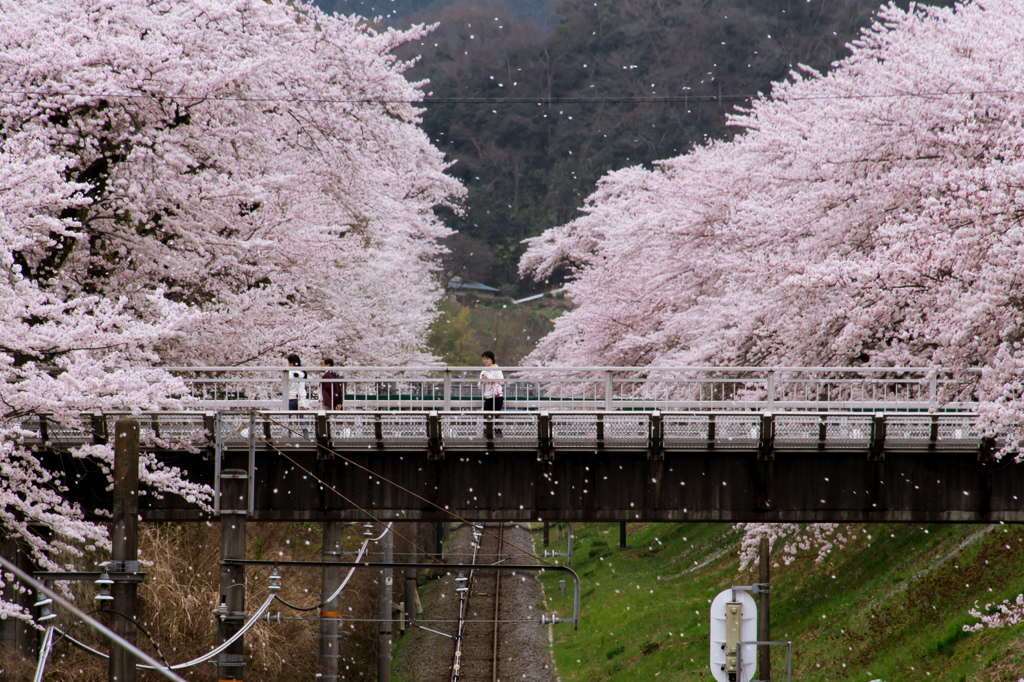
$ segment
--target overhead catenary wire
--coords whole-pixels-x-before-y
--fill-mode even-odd
[[[281,427],[297,438],[301,438],[322,448],[334,456],[360,469],[366,473],[395,488],[470,526],[479,530],[495,539],[499,538],[485,529],[482,525],[478,525],[460,516],[454,512],[384,477],[353,460],[348,458],[329,447],[320,445],[306,435],[282,422],[275,419],[265,412],[260,412],[268,421]],[[259,437],[265,442],[314,479],[352,504],[378,522],[383,523],[375,518],[366,511],[360,508],[311,472],[297,463],[283,451],[275,446],[267,439]],[[506,540],[504,543],[546,565],[553,565],[534,553]],[[415,547],[415,543],[409,542]]]
[[[143,661],[154,666],[153,668],[169,679],[179,682],[185,682],[182,678],[174,673],[169,669],[161,667],[158,662],[142,650],[87,614],[56,592],[24,571],[5,557],[0,554],[0,564],[8,571],[14,574],[22,583],[32,586],[37,592],[44,594],[106,636]]]
[[[149,639],[161,661],[166,668],[170,666],[167,660],[155,639],[147,629],[139,622],[137,618],[131,618],[121,612],[111,608],[104,607],[104,608],[94,610],[88,613],[90,616],[96,613],[104,612],[118,615],[140,631]],[[69,631],[83,622],[79,620],[72,624]],[[62,631],[61,633],[62,637],[68,635]]]
[[[199,657],[183,663],[168,666],[152,665],[156,662],[147,657],[151,664],[138,663],[137,668],[160,671],[167,671],[178,670],[203,663],[218,655],[245,634],[269,608],[273,601],[277,598],[276,594],[271,594],[250,618],[246,624],[230,638],[217,647]],[[100,658],[109,659],[109,654],[100,651],[78,640],[65,632],[58,630],[63,637],[79,648]],[[175,676],[171,679],[180,680],[181,678]]]
[[[320,608],[328,604],[339,596],[356,570],[356,567],[351,567],[345,578],[331,596],[323,600],[317,605],[310,607],[300,607],[289,603],[278,595],[278,600],[293,610],[302,611],[312,611]],[[388,524],[386,530],[380,535],[375,538],[369,538],[365,539],[354,561],[359,562],[365,550],[371,541],[375,542],[380,540],[389,532],[393,532],[392,524]]]
[[[296,467],[300,469],[322,486],[339,496],[343,500],[377,523],[383,526],[436,563],[443,565],[443,563],[413,541],[393,529],[390,525],[374,515],[366,509],[360,506],[329,484],[304,467],[268,439],[262,436],[257,436],[258,439],[289,461]],[[244,437],[240,429],[222,422],[222,424],[237,434]],[[282,423],[275,422],[298,437],[299,432],[291,429]],[[302,436],[308,440],[308,436]]]

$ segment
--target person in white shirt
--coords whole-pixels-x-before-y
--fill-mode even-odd
[[[499,411],[503,409],[503,387],[501,382],[503,378],[502,372],[495,362],[494,352],[486,349],[482,354],[482,362],[486,369],[481,372],[479,384],[483,394],[483,410],[488,411]]]
[[[298,370],[289,370],[289,387],[288,400],[289,410],[298,410],[301,402],[307,402],[306,383],[306,372]],[[287,357],[289,367],[297,367],[301,366],[301,362],[300,358],[297,354],[293,353]]]

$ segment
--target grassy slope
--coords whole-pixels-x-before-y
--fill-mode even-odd
[[[981,605],[1014,597],[1024,589],[1024,529],[1013,526],[903,525],[854,526],[856,540],[817,566],[811,557],[772,569],[772,639],[793,641],[794,680],[886,680],[1017,680],[1024,675],[1024,625],[972,634],[962,632],[961,625],[976,622],[967,612],[977,599]],[[579,633],[562,624],[555,629],[555,657],[562,680],[710,680],[708,608],[715,594],[732,585],[756,582],[756,572],[738,573],[738,531],[724,524],[629,524],[628,549],[619,549],[617,524],[578,524],[572,565],[583,581],[583,608]],[[571,587],[562,598],[557,591],[558,572],[543,574],[550,609],[565,617],[572,613]],[[781,650],[773,655],[773,679],[784,680]],[[565,535],[557,542],[552,536],[551,550],[565,551]]]

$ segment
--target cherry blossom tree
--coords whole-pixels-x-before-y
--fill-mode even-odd
[[[882,7],[875,24],[850,46],[851,54],[825,75],[801,67],[730,121],[745,130],[731,142],[713,142],[647,170],[636,166],[608,174],[587,202],[583,216],[531,240],[520,269],[542,279],[566,263],[575,273],[568,289],[577,307],[558,321],[527,362],[585,365],[854,366],[936,366],[954,372],[957,394],[979,401],[982,428],[1003,442],[1002,453],[1020,453],[1024,429],[1024,297],[1024,92],[1024,5],[1008,0],[993,0],[946,9]],[[747,525],[748,537],[781,536],[795,529]],[[811,528],[806,536],[786,536],[799,543],[819,532]]]
[[[440,292],[431,275],[446,230],[433,215],[435,206],[456,206],[464,190],[444,173],[447,163],[419,128],[421,85],[408,82],[392,50],[427,30],[376,32],[357,17],[327,16],[309,5],[278,0],[126,0],[120,1],[0,0],[0,437],[0,527],[26,540],[42,565],[54,566],[46,552],[79,552],[83,545],[105,545],[105,529],[87,521],[23,442],[19,425],[26,416],[44,413],[59,423],[75,423],[82,410],[175,407],[185,387],[159,366],[191,363],[212,365],[277,364],[287,352],[334,355],[339,361],[395,363],[426,357],[421,347]],[[143,482],[201,501],[208,492],[189,486],[151,460],[144,464]],[[89,447],[74,452],[110,465],[112,454],[108,447]],[[54,531],[45,543],[28,530],[38,524]]]
[[[570,289],[577,308],[563,317],[529,360],[588,365],[656,364],[941,366],[957,373],[980,401],[989,432],[1003,435],[1012,451],[1021,435],[1024,305],[1018,290],[1024,274],[1024,96],[1017,85],[1024,74],[1024,10],[1019,3],[998,0],[948,9],[883,7],[874,26],[850,47],[852,54],[825,76],[802,68],[731,121],[746,131],[729,143],[712,143],[650,169],[628,168],[608,175],[588,202],[582,217],[530,241],[521,269],[541,278],[565,262],[576,269]]]

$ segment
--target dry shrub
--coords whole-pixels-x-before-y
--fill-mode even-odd
[[[137,644],[150,655],[174,665],[197,658],[217,645],[215,610],[219,603],[219,568],[220,528],[218,523],[140,525],[140,557],[153,563],[146,565],[147,579],[139,588],[139,623],[159,646],[159,653],[144,632],[137,633]],[[280,682],[314,678],[319,668],[319,611],[294,611],[277,602],[270,607],[271,614],[281,611],[282,623],[260,621],[244,636],[246,656],[245,679],[250,682]],[[363,621],[374,617],[376,570],[358,569],[343,594],[341,610],[345,618],[359,620],[342,624],[345,635],[339,642],[341,679],[367,679],[375,668],[376,624]],[[273,560],[320,560],[321,524],[303,523],[247,523],[247,558]],[[108,663],[63,643],[56,647],[47,670],[46,681],[102,682],[108,679]],[[296,606],[311,607],[320,603],[320,568],[281,566],[281,598]],[[272,566],[246,568],[246,611],[252,613],[268,598]],[[201,682],[217,680],[217,667],[205,662],[176,672],[186,679]],[[70,628],[75,637],[102,651],[109,651],[109,644],[82,625]],[[362,539],[357,530],[346,533],[345,548],[357,548]],[[139,681],[167,679],[157,673],[140,671]],[[92,604],[94,590],[80,602]],[[106,614],[94,614],[108,624]]]

